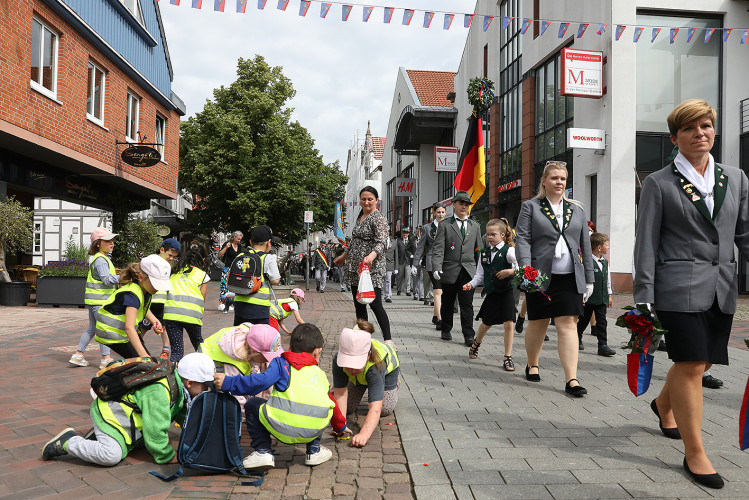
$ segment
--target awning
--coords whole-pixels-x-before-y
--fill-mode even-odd
[[[395,151],[401,154],[418,154],[420,146],[424,144],[441,144],[443,138],[446,133],[452,134],[458,109],[445,107],[418,107],[406,106],[402,111],[396,126],[395,138],[393,147]]]

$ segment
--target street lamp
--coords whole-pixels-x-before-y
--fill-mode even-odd
[[[305,220],[306,236],[306,250],[307,254],[306,267],[305,280],[306,286],[306,290],[309,291],[309,285],[310,263],[310,243],[309,239],[310,227],[310,223]],[[317,193],[305,193],[301,194],[306,198],[307,211],[309,211],[311,203],[311,198],[317,197]]]

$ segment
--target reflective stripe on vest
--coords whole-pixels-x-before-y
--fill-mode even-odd
[[[289,298],[285,299],[281,299],[277,300],[271,302],[270,309],[270,316],[274,318],[278,321],[282,320],[286,318],[292,314],[293,310],[286,311],[282,306],[282,304],[290,304],[296,300],[293,298]]]
[[[378,357],[386,366],[385,374],[389,374],[399,367],[399,360],[396,351],[391,345],[380,342],[372,338],[372,347],[376,352]],[[359,385],[367,385],[366,378],[366,373],[375,363],[368,360],[364,367],[363,371],[355,377],[348,375],[349,380],[353,383]]]
[[[238,369],[244,375],[248,375],[251,371],[251,366],[249,362],[245,361],[241,361],[230,357],[220,348],[219,343],[225,334],[232,334],[236,327],[229,327],[220,330],[206,339],[199,347],[200,352],[207,354],[213,361],[232,365]]]
[[[115,292],[117,286],[108,285],[99,280],[95,279],[92,272],[94,262],[99,258],[104,258],[107,262],[110,274],[115,275],[116,270],[110,259],[102,253],[98,251],[92,258],[89,268],[84,296],[84,301],[85,305],[100,305],[104,304],[111,294]]]
[[[125,313],[120,315],[116,315],[108,311],[106,307],[114,302],[119,294],[130,292],[135,294],[140,302],[140,306],[137,311],[136,316],[136,325],[142,321],[149,309],[150,305],[150,299],[146,304],[144,298],[144,292],[137,283],[128,283],[120,288],[108,298],[96,313],[96,321],[95,339],[99,342],[104,344],[125,343],[129,341],[126,332]]]
[[[157,303],[163,304],[166,302],[167,298],[167,292],[165,291],[158,291],[153,295],[151,303],[154,304],[159,304]]]
[[[328,396],[329,386],[326,374],[316,365],[304,366],[300,371],[290,365],[289,386],[285,391],[279,391],[275,386],[267,403],[263,404],[260,409],[259,418],[268,431],[280,441],[289,444],[312,442],[328,425],[335,406]]]
[[[271,305],[271,291],[268,282],[265,278],[265,258],[268,254],[263,253],[260,257],[261,263],[261,276],[262,282],[260,287],[256,293],[248,295],[240,295],[238,293],[235,297],[235,302],[241,302],[270,307]],[[254,253],[258,253],[255,249],[250,249],[247,253],[253,252]]]
[[[119,401],[104,401],[97,398],[96,403],[104,421],[119,431],[123,437],[127,445],[131,445],[142,437],[142,430],[143,426],[142,415],[126,404]],[[163,385],[171,402],[171,398],[168,381],[166,377],[154,382]],[[135,405],[135,401],[130,392],[121,398],[125,401]]]
[[[188,272],[181,271],[171,275],[170,280],[172,286],[172,290],[167,292],[167,299],[165,303],[163,316],[164,320],[174,321],[192,324],[202,325],[202,319],[204,312],[204,300],[200,288],[206,275],[205,271],[195,267]]]

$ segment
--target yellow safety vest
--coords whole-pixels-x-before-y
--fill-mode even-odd
[[[254,294],[246,295],[241,295],[237,294],[235,297],[235,302],[243,302],[263,306],[271,307],[271,292],[269,284],[265,277],[265,259],[267,254],[263,252],[260,256],[262,266],[261,277],[262,282],[260,288]],[[249,253],[260,253],[253,249],[251,249],[246,252]],[[239,254],[238,257],[243,254]]]
[[[204,299],[200,289],[207,272],[193,266],[191,269],[184,269],[170,276],[170,281],[173,289],[167,292],[167,297],[164,308],[163,319],[185,323],[202,325],[202,319],[204,311]]]
[[[165,304],[167,300],[167,291],[157,291],[153,296],[151,301],[152,305],[155,304]]]
[[[140,302],[140,306],[137,312],[136,319],[136,325],[142,321],[150,307],[150,296],[148,302],[144,298],[144,293],[137,283],[128,283],[120,288],[108,298],[106,302],[99,309],[96,314],[97,320],[95,338],[99,343],[106,344],[125,343],[129,341],[125,328],[125,313],[120,315],[116,315],[107,310],[106,306],[113,303],[118,295],[129,292],[134,293]]]
[[[282,306],[282,304],[289,304],[296,301],[295,299],[290,297],[290,298],[275,300],[271,302],[270,309],[270,316],[278,321],[282,320],[286,318],[292,314],[293,310],[286,311]]]
[[[199,347],[199,351],[208,355],[213,361],[232,365],[238,369],[243,375],[247,375],[251,373],[251,364],[247,361],[242,361],[232,358],[225,353],[218,344],[225,334],[235,329],[237,327],[229,327],[220,330],[206,339],[204,341]]]
[[[84,296],[84,301],[85,305],[100,305],[104,304],[111,294],[115,292],[116,286],[109,285],[105,284],[100,280],[95,279],[92,274],[93,264],[98,258],[104,258],[107,262],[110,274],[116,274],[116,270],[112,262],[105,254],[98,252],[92,258],[89,268]]]
[[[382,343],[372,338],[372,348],[374,348],[378,356],[386,365],[386,369],[385,374],[389,374],[399,367],[399,360],[396,352],[394,348],[388,344]],[[366,378],[366,372],[376,364],[368,360],[364,367],[363,371],[355,377],[348,375],[349,380],[356,385],[367,385]]]
[[[325,372],[316,365],[304,366],[300,371],[290,365],[290,376],[288,388],[283,392],[278,390],[275,386],[267,402],[260,407],[259,418],[268,431],[280,441],[289,444],[312,442],[322,431],[329,424],[335,405],[328,395],[329,389],[329,383]]]

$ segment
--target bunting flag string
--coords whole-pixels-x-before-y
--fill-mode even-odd
[[[581,24],[580,24],[578,29],[577,38],[582,38],[589,25],[589,23],[583,23]]]
[[[615,38],[618,42],[621,37],[626,28],[626,26],[624,25],[617,25],[615,33]]]
[[[705,38],[704,37],[704,42],[707,43],[709,42],[715,30],[715,28],[708,28],[710,29],[706,29]]]
[[[599,28],[597,32],[595,33],[598,35],[602,35],[605,33],[608,23],[599,23]]]
[[[369,6],[365,6],[363,10],[363,14],[362,21],[367,23],[369,19],[374,8],[375,7]]]
[[[434,15],[434,12],[425,12],[424,16],[423,27],[425,28],[429,28]]]
[[[723,42],[727,42],[729,38],[732,31],[732,28],[725,28],[723,31]]]
[[[548,28],[551,24],[551,21],[542,21],[541,23],[542,25],[540,35],[543,35]]]
[[[445,14],[444,17],[443,29],[445,30],[449,30],[451,26],[452,22],[454,18],[454,14]]]
[[[170,4],[173,5],[179,6],[180,4],[180,0],[170,0]]]
[[[748,43],[749,41],[749,29],[743,29],[740,41],[740,45],[741,43],[743,45]]]
[[[521,32],[524,36],[525,34],[532,23],[534,21],[531,19],[528,18],[524,19],[522,24],[521,31]]]
[[[265,8],[267,1],[268,0],[258,0],[258,8],[259,10],[263,10]]]
[[[343,4],[341,14],[342,12],[342,21],[347,21],[353,7],[352,5],[344,5]]]
[[[390,23],[394,11],[394,7],[385,7],[384,10],[384,23]]]
[[[311,0],[301,0],[299,14],[299,16],[305,17],[307,13],[311,4]]]
[[[510,23],[510,21],[512,18],[508,16],[504,16],[503,18],[502,29],[507,29]]]
[[[201,9],[202,7],[202,1],[204,0],[192,0],[192,8]],[[246,4],[246,0],[245,0],[245,4]]]
[[[689,28],[687,43],[689,43],[691,42],[693,37],[697,31],[698,28]]]

